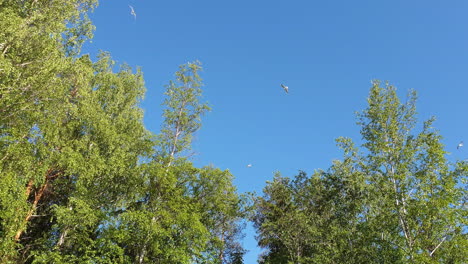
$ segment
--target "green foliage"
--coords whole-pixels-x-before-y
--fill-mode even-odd
[[[41,213],[49,210],[41,206],[40,200],[46,202],[52,200],[63,202],[67,197],[59,197],[60,186],[53,187],[52,181],[60,181],[70,175],[65,175],[65,167],[70,165],[70,156],[77,154],[78,142],[59,142],[67,134],[72,133],[76,125],[73,115],[77,105],[71,101],[70,88],[74,82],[76,87],[80,86],[76,73],[81,67],[78,61],[64,54],[66,47],[61,44],[64,40],[61,34],[54,34],[67,31],[67,23],[79,23],[87,19],[82,14],[94,5],[92,1],[70,1],[65,4],[55,3],[45,9],[46,1],[1,1],[0,6],[0,22],[2,26],[0,37],[0,169],[1,176],[0,205],[0,262],[16,262],[18,248],[23,255],[34,246],[27,246],[19,240],[31,222],[38,225],[37,232],[29,232],[27,239],[35,235],[50,222]],[[83,29],[80,34],[74,34],[84,39],[91,28],[87,26],[88,30]],[[72,78],[57,78],[66,73]]]
[[[138,106],[144,94],[143,74],[138,68],[135,73],[128,65],[117,66],[108,53],[101,53],[95,63],[86,55],[80,55],[80,46],[92,36],[93,27],[86,15],[98,4],[92,0],[52,1],[4,1],[0,2],[0,120],[0,263],[190,263],[203,259],[208,263],[238,263],[244,252],[238,243],[241,233],[241,220],[244,214],[244,198],[238,195],[232,184],[232,175],[213,168],[194,168],[185,155],[190,148],[193,134],[201,127],[201,116],[210,108],[198,101],[201,95],[200,63],[191,63],[181,66],[174,81],[168,86],[162,130],[160,136],[154,136],[143,127],[143,111]],[[220,256],[221,251],[221,258],[204,258],[208,256]]]
[[[199,259],[198,262],[205,263],[242,263],[242,257],[246,252],[239,243],[239,239],[243,238],[242,230],[244,227],[244,220],[249,212],[249,197],[242,195],[238,195],[236,189],[232,183],[233,177],[229,171],[223,171],[210,167],[204,167],[199,170],[196,179],[189,184],[190,195],[198,204],[200,212],[201,220],[209,233],[206,250]]]
[[[127,256],[137,263],[192,263],[198,261],[205,263],[230,263],[228,259],[237,254],[237,260],[244,252],[239,243],[241,232],[240,222],[243,216],[244,200],[237,193],[232,184],[232,175],[210,167],[197,169],[184,156],[190,148],[192,136],[200,127],[200,117],[209,107],[199,102],[201,95],[201,80],[197,73],[201,68],[198,63],[190,63],[180,67],[176,75],[179,86],[172,82],[167,86],[164,115],[165,119],[161,132],[154,145],[155,153],[150,161],[145,165],[142,181],[135,201],[127,204],[123,214],[114,219],[112,235],[117,237],[118,242],[125,250]]]
[[[253,215],[250,196],[237,194],[232,173],[209,166],[197,168],[189,160],[193,135],[201,128],[201,118],[210,108],[202,99],[201,65],[197,62],[184,64],[166,88],[161,133],[154,135],[143,126],[143,113],[139,106],[145,91],[142,71],[114,63],[109,53],[101,53],[96,61],[80,53],[81,44],[92,37],[93,27],[86,14],[98,4],[96,0],[36,1],[0,0],[0,162],[0,263],[193,263],[240,264],[246,251],[240,244],[246,219],[251,217],[257,229],[259,245],[267,249],[261,257],[260,263],[460,263],[468,259],[466,189],[468,165],[465,161],[451,164],[446,160],[440,135],[433,127],[434,119],[425,121],[419,134],[412,132],[416,126],[415,92],[411,92],[406,103],[401,103],[394,87],[375,82],[370,92],[367,109],[358,114],[363,142],[361,152],[347,137],[336,140],[344,153],[342,161],[335,161],[329,169],[308,176],[303,172],[291,179],[277,174],[265,188],[263,197],[256,197]]]
[[[166,108],[163,115],[164,119],[164,124],[158,142],[160,148],[158,153],[162,158],[166,159],[166,162],[169,166],[177,154],[185,150],[189,150],[191,143],[193,134],[199,129],[201,125],[200,121],[203,114],[211,108],[205,103],[203,104],[199,102],[201,95],[201,88],[202,84],[198,72],[202,69],[199,62],[194,62],[181,65],[179,70],[176,74],[176,81],[171,81],[167,87],[165,94],[167,96],[163,104]]]
[[[261,259],[261,263],[441,263],[461,263],[468,258],[466,226],[466,186],[467,166],[465,162],[450,164],[445,158],[441,137],[433,127],[434,118],[425,122],[421,131],[415,135],[411,133],[416,125],[416,113],[415,108],[416,94],[413,90],[404,104],[400,102],[393,86],[381,87],[379,82],[374,82],[368,101],[369,107],[358,115],[363,141],[364,152],[359,152],[350,139],[342,138],[336,140],[345,153],[343,161],[336,161],[327,172],[319,171],[308,177],[302,172],[292,180],[278,175],[264,188],[264,197],[257,197],[254,222],[257,229],[259,245],[267,249]]]

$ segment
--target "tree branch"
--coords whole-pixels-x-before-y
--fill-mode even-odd
[[[446,240],[447,236],[445,236],[442,240],[434,249],[430,254],[431,258],[432,256],[436,250],[440,247],[445,240]]]

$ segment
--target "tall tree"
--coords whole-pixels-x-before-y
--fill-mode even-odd
[[[143,114],[138,105],[144,94],[143,74],[139,69],[135,72],[128,65],[117,66],[108,53],[101,53],[95,63],[86,55],[80,55],[81,44],[92,36],[93,27],[86,15],[98,2],[94,0],[48,1],[23,1],[3,0],[0,4],[0,126],[0,263],[192,263],[197,260],[206,263],[241,263],[245,251],[239,243],[246,206],[246,198],[238,194],[232,183],[233,176],[228,172],[211,167],[195,168],[188,158],[193,134],[201,127],[201,116],[210,108],[201,101],[201,80],[198,73],[202,68],[198,62],[182,65],[176,75],[176,79],[167,86],[162,132],[157,137],[145,130],[142,120]]]
[[[40,204],[49,193],[51,181],[63,176],[63,170],[57,166],[59,147],[46,139],[50,135],[58,136],[57,128],[63,124],[73,107],[71,85],[80,86],[78,78],[65,79],[58,76],[66,71],[75,62],[64,54],[68,51],[72,51],[79,46],[79,39],[85,39],[90,36],[92,28],[85,13],[94,6],[94,1],[82,1],[76,0],[65,3],[38,1],[0,1],[0,22],[2,26],[0,37],[0,155],[1,182],[0,201],[0,261],[5,262],[15,261],[17,256],[16,251],[29,224],[36,217],[36,211]]]
[[[76,126],[73,134],[68,137],[78,148],[69,159],[67,166],[70,180],[59,183],[69,187],[59,196],[68,198],[65,204],[53,204],[52,209],[54,219],[52,227],[42,244],[47,246],[37,248],[36,253],[39,262],[48,263],[56,261],[71,262],[81,262],[102,259],[101,255],[107,256],[106,261],[113,263],[122,258],[122,250],[114,245],[105,228],[124,204],[135,197],[136,193],[131,187],[139,184],[142,172],[141,159],[150,155],[152,144],[149,133],[144,129],[142,121],[142,111],[137,107],[144,90],[141,72],[134,74],[125,64],[118,73],[113,72],[114,63],[107,54],[102,54],[97,62],[93,64],[88,60],[89,70],[92,74],[88,86],[79,90],[80,98],[77,103]]]
[[[164,163],[165,166],[169,167],[177,156],[184,151],[190,151],[193,134],[201,127],[201,116],[207,111],[211,109],[208,104],[200,102],[202,82],[198,72],[202,69],[200,62],[194,62],[181,65],[176,73],[176,80],[169,83],[165,92],[166,98],[163,104],[166,107],[163,114],[164,120],[161,132],[158,142],[158,157],[159,161]]]
[[[170,82],[166,89],[164,104],[164,119],[161,132],[156,138],[154,156],[145,166],[145,171],[138,199],[128,204],[124,212],[115,220],[114,233],[121,246],[135,263],[191,263],[196,260],[205,263],[229,263],[231,258],[238,263],[244,252],[239,243],[241,232],[241,220],[243,216],[243,198],[237,194],[232,182],[232,174],[211,167],[195,168],[188,158],[193,134],[201,127],[200,118],[209,108],[206,103],[201,103],[201,79],[198,73],[201,69],[200,63],[196,62],[182,65],[176,75],[176,80]]]
[[[117,73],[111,72],[114,65],[107,54],[102,55],[97,63],[92,63],[87,56],[78,57],[80,45],[90,35],[92,27],[85,13],[94,7],[96,1],[69,1],[65,3],[45,1],[2,1],[0,11],[1,24],[5,26],[1,33],[0,80],[0,151],[1,155],[0,200],[0,259],[1,263],[41,262],[45,263],[58,262],[69,263],[102,260],[102,256],[108,255],[108,261],[113,263],[112,258],[120,259],[121,255],[112,244],[102,239],[103,227],[108,220],[109,213],[132,195],[130,185],[140,177],[138,160],[152,149],[149,135],[142,123],[142,112],[137,106],[143,94],[143,82],[141,72],[133,73],[126,65]]]
[[[416,125],[415,92],[411,92],[406,103],[401,103],[394,87],[388,84],[383,87],[376,81],[371,89],[368,101],[369,107],[359,115],[359,123],[362,127],[361,133],[365,141],[363,145],[367,151],[364,160],[363,172],[368,176],[368,183],[372,188],[371,195],[376,198],[369,203],[368,217],[372,227],[372,231],[381,235],[381,244],[393,249],[398,262],[453,263],[460,263],[468,257],[468,252],[460,249],[466,247],[466,219],[466,208],[460,205],[464,190],[461,180],[466,179],[467,171],[464,163],[457,163],[453,166],[446,160],[440,134],[432,127],[434,117],[424,123],[422,130],[416,135],[410,134]]]
[[[343,161],[336,161],[327,172],[319,171],[309,178],[301,173],[292,180],[277,176],[264,188],[264,196],[257,198],[257,212],[254,220],[258,233],[259,245],[267,249],[262,258],[262,263],[374,263],[462,263],[467,258],[466,243],[466,189],[467,162],[451,164],[446,160],[440,136],[432,126],[434,118],[425,122],[420,133],[411,134],[416,125],[415,92],[411,92],[406,103],[401,103],[394,87],[388,84],[383,87],[376,81],[370,91],[368,108],[358,115],[364,149],[361,153],[348,138],[339,138],[338,142],[345,154]]]
[[[207,231],[202,223],[196,206],[186,193],[186,184],[197,171],[180,153],[190,148],[192,134],[199,129],[201,116],[208,109],[208,105],[198,102],[201,95],[201,80],[197,72],[202,68],[198,63],[190,63],[181,66],[176,75],[176,81],[171,81],[165,93],[167,97],[164,102],[164,120],[161,133],[156,139],[155,146],[155,153],[151,161],[147,164],[138,200],[130,204],[117,223],[126,238],[119,243],[125,246],[126,252],[137,263],[188,263],[202,251],[207,237]],[[135,233],[141,234],[142,237],[131,235]]]

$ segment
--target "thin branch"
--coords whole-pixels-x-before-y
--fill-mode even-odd
[[[23,67],[33,63],[35,61],[28,61],[30,62],[25,62],[20,64],[14,65],[16,66]]]
[[[430,254],[431,258],[433,254],[439,247],[440,247],[445,240],[446,240],[447,236],[445,236],[442,240],[434,249]]]
[[[412,252],[413,241],[409,233],[409,229],[405,220],[400,210],[400,203],[398,197],[397,198],[398,192],[398,188],[397,183],[395,177],[395,173],[393,165],[389,165],[391,166],[390,170],[392,175],[391,176],[391,177],[393,184],[395,194],[395,198],[397,209],[397,211],[401,226],[403,230],[407,244],[409,248],[410,252]],[[404,203],[401,206],[403,210],[403,214],[406,214],[406,211]],[[413,258],[412,253],[410,253],[411,255],[411,259]]]
[[[183,101],[183,102],[180,109],[178,114],[177,117],[175,132],[175,136],[173,142],[172,149],[170,155],[170,160],[168,164],[167,163],[167,167],[170,167],[174,158],[176,152],[177,144],[179,136],[181,133],[180,119],[183,112],[185,106],[187,102],[185,101]]]
[[[2,54],[3,55],[5,55],[8,50],[10,46],[6,46],[3,51]]]
[[[69,230],[68,228],[64,230],[61,234],[59,240],[57,244],[58,247],[60,247],[64,244],[65,238]]]

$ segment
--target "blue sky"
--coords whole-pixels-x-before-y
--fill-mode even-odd
[[[276,170],[287,176],[294,176],[299,169],[312,173],[314,169],[329,167],[333,159],[341,158],[333,139],[346,135],[359,143],[360,137],[354,112],[364,109],[372,79],[387,80],[397,87],[400,95],[404,97],[409,89],[417,89],[419,96],[417,108],[420,122],[434,115],[437,119],[435,125],[443,136],[449,160],[468,158],[468,150],[457,150],[456,146],[460,140],[468,141],[467,105],[468,89],[468,2],[464,0],[442,1],[429,0],[355,1],[338,0],[322,1],[301,0],[291,1],[260,0],[254,1],[185,0],[173,1],[149,0],[101,0],[100,5],[91,16],[96,28],[94,40],[85,46],[84,52],[94,55],[100,50],[109,51],[117,62],[141,67],[145,76],[147,94],[142,106],[145,111],[145,126],[156,134],[160,129],[164,85],[172,79],[180,64],[195,60],[203,62],[204,98],[214,109],[203,118],[203,127],[196,135],[193,147],[197,154],[193,160],[199,166],[211,164],[222,169],[228,169],[235,175],[235,182],[240,192],[253,191],[260,192]],[[244,245],[250,252],[246,255],[245,263],[255,263],[260,250],[256,246],[252,229],[248,228]],[[287,95],[280,86],[281,82],[289,86],[291,92]],[[129,5],[133,6],[137,15],[136,21],[131,15]]]

